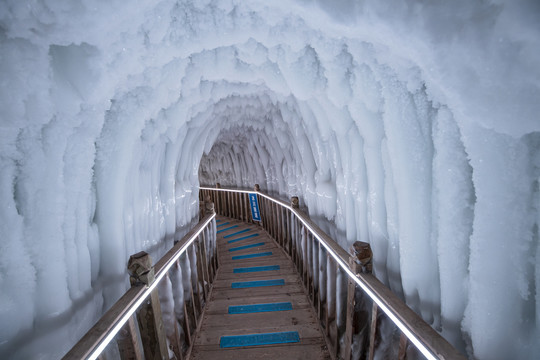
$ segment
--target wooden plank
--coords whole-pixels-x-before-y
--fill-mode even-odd
[[[281,348],[285,349],[289,349],[291,346],[302,345],[306,346],[322,344],[325,341],[320,337],[313,337],[301,336],[299,343],[287,344],[286,346],[274,345],[265,345],[253,347],[244,347],[239,349],[229,348],[220,348],[219,343],[215,343],[211,342],[206,344],[197,345],[196,348],[202,351],[212,351],[219,350],[224,354],[229,353],[233,353],[237,350],[258,349],[267,349],[278,350]],[[266,328],[270,331],[277,331],[279,328]],[[242,351],[241,351],[235,353],[240,354],[245,353]],[[238,359],[244,359],[242,356]],[[288,356],[284,358],[288,360]],[[305,333],[302,335],[306,335]]]
[[[186,344],[187,342],[188,347],[192,345],[194,340],[192,337],[193,332],[192,329],[189,319],[190,317],[188,313],[187,302],[188,301],[184,301],[183,310],[184,315],[183,318],[183,324],[182,324],[185,336]]]
[[[240,201],[239,200],[240,194],[238,193],[234,193],[235,203],[235,218],[241,221],[242,220],[241,217]]]
[[[261,245],[258,245],[255,247],[241,249],[230,252],[229,249],[224,249],[225,252],[223,254],[219,259],[227,262],[235,260],[239,256],[262,253],[267,252],[272,252],[272,254],[279,252],[279,249],[276,248],[274,244],[273,244],[267,242]],[[235,261],[237,264],[241,264],[242,262]],[[247,246],[251,244],[245,244]],[[232,246],[228,248],[233,248]],[[235,259],[232,258],[235,257]],[[240,259],[243,260],[245,259]]]
[[[314,238],[308,230],[307,235],[307,248],[308,270],[308,288],[309,296],[315,308],[316,306],[314,294],[314,285],[315,287],[314,278],[314,267],[313,258],[314,260],[313,251],[313,244]]]
[[[263,360],[261,359],[270,360],[278,359],[297,360],[303,360],[307,359],[314,360],[329,360],[331,359],[326,350],[326,345],[322,339],[317,338],[313,338],[297,344],[289,344],[289,346],[273,346],[269,345],[260,347],[256,347],[237,349],[220,349],[216,346],[200,347],[193,351],[191,358],[193,360],[213,360],[217,359],[224,360],[237,360],[242,359]]]
[[[253,252],[259,248],[264,249],[279,249],[276,245],[272,240],[272,239],[259,235],[255,237],[245,238],[241,241],[234,241],[230,243],[225,241],[221,244],[223,249],[221,256],[222,258],[226,258],[230,256]],[[234,250],[231,251],[230,249],[234,249],[253,244],[259,244],[257,248],[246,249],[248,251],[242,251],[242,249]]]
[[[194,347],[205,345],[219,345],[220,336],[227,336],[248,334],[277,332],[286,331],[299,331],[300,339],[311,338],[318,338],[322,339],[320,329],[315,321],[310,322],[298,320],[298,324],[294,325],[292,324],[285,326],[281,325],[275,326],[265,326],[260,323],[253,324],[253,322],[249,322],[254,326],[248,327],[232,328],[227,325],[207,327],[202,327],[197,336]],[[284,314],[288,312],[280,312]],[[236,315],[230,315],[233,316],[239,317]],[[276,317],[274,313],[274,318]]]
[[[144,352],[145,358],[148,359],[159,359],[168,358],[168,348],[161,314],[161,310],[157,288],[151,292],[149,304],[143,304],[137,315]]]
[[[262,222],[263,227],[268,233],[269,231],[269,222],[271,218],[271,215],[269,211],[269,203],[267,199],[259,195],[258,194],[258,198],[262,201],[264,212],[264,218]]]
[[[257,297],[262,296],[266,296],[268,297],[273,295],[276,293],[275,288],[269,287],[259,287],[261,288],[243,289],[228,289],[224,288],[220,290],[215,295],[214,300],[227,298],[236,299],[244,299],[249,296],[253,296]],[[292,295],[297,294],[303,294],[304,292],[302,286],[298,285],[287,285],[282,286],[281,290]]]
[[[298,221],[296,217],[294,217],[293,222],[293,230],[294,256],[293,260],[296,265],[297,270],[299,274],[302,274],[303,272],[301,257],[301,235],[300,226]]]
[[[202,251],[201,240],[201,236],[195,241],[193,245],[196,258],[197,278],[197,284],[200,284],[203,290],[202,293],[205,303],[208,299],[208,290],[205,284],[208,281],[203,267],[203,258],[204,256]],[[200,292],[199,290],[198,288],[198,292]]]
[[[177,360],[183,360],[183,348],[181,340],[181,335],[178,321],[175,320],[173,324],[174,328],[174,333],[173,331],[172,337],[168,337],[174,354]]]
[[[239,197],[238,201],[239,201],[240,220],[243,222],[247,222],[247,220],[245,217],[246,208],[244,206],[244,198],[245,194],[243,193],[239,193]]]
[[[259,263],[261,258],[256,258],[237,260],[233,260],[232,255],[230,256],[220,258],[220,262],[222,265],[222,267],[229,266],[254,266]],[[273,261],[273,260],[281,258],[281,254],[275,249],[270,249],[270,251],[264,251],[267,252],[271,252],[272,254],[264,257],[269,261]],[[252,253],[246,252],[245,256]],[[252,252],[255,253],[261,253],[259,252]]]
[[[193,334],[197,327],[197,319],[198,317],[194,297],[191,276],[189,280],[189,288],[187,289],[188,293],[187,299],[185,299],[185,315],[187,323],[189,326],[190,333]],[[192,271],[189,263],[188,265],[189,257],[185,253],[180,259],[182,274],[188,274]]]
[[[247,235],[240,241],[233,241],[237,239],[228,240],[233,242],[224,241],[220,243],[222,247],[223,251],[221,252],[220,257],[225,259],[231,256],[246,253],[256,252],[256,248],[247,249],[247,251],[242,251],[242,249],[229,251],[233,249],[248,245],[259,244],[258,247],[262,249],[269,249],[267,250],[275,249],[279,251],[279,249],[274,242],[270,238],[260,235],[253,237],[247,237]]]
[[[328,264],[329,277],[328,290],[328,300],[329,304],[328,311],[328,329],[327,334],[329,338],[331,343],[330,348],[331,353],[336,357],[338,349],[338,345],[339,337],[338,339],[337,316],[337,276],[338,266],[333,258],[328,255],[329,259]]]
[[[283,241],[282,232],[282,227],[281,229],[282,223],[281,212],[282,208],[276,205],[275,204],[276,212],[276,236],[275,238],[278,243],[284,249],[285,245]]]
[[[271,265],[275,264],[280,266],[280,268],[285,268],[292,269],[294,272],[295,267],[289,259],[280,256],[279,251],[276,251],[275,259],[258,259],[262,263],[259,265]],[[242,262],[234,262],[230,261],[225,267],[225,265],[220,268],[220,273],[224,276],[230,276],[227,274],[232,274],[235,268],[241,268],[245,267]]]
[[[117,336],[118,339],[117,342],[121,360],[144,360],[144,353],[139,333],[137,321],[135,315],[132,315]]]
[[[235,198],[236,193],[232,192],[229,192],[229,199],[230,205],[229,210],[230,208],[229,217],[235,219],[236,219]]]
[[[248,194],[244,193],[242,193],[241,204],[243,211],[243,221],[246,223],[250,223],[250,209],[246,200],[248,196]]]
[[[232,218],[232,217],[230,214],[230,199],[229,201],[230,196],[230,192],[224,192],[225,198],[224,197],[225,212],[225,216]]]
[[[328,279],[327,278],[328,274],[327,269],[327,255],[326,253],[320,244],[318,244],[319,276],[319,317],[321,325],[325,331],[328,325],[327,322],[327,283]]]
[[[279,276],[272,274],[267,275],[248,278],[236,279],[232,278],[226,279],[219,279],[215,281],[213,288],[219,291],[222,289],[227,289],[231,288],[231,284],[240,281],[249,281],[251,280],[262,281],[274,279],[282,279],[285,281],[285,285],[296,285],[300,286],[300,282],[297,276],[293,273],[294,274],[288,273],[290,274]],[[253,288],[249,290],[254,290]]]
[[[198,287],[199,279],[197,265],[196,267],[197,271],[194,272],[190,270],[191,272],[191,277],[190,281],[191,287],[191,293],[195,308],[197,312],[197,315],[195,315],[196,324],[198,324],[199,320],[198,318],[202,312],[202,306],[201,293]],[[191,246],[186,253],[188,257],[190,264],[197,262],[196,257],[196,250],[194,246]]]
[[[314,307],[318,315],[321,311],[320,294],[320,288],[319,255],[319,242],[314,239],[313,246],[313,267],[314,289]]]
[[[290,243],[289,219],[289,212],[287,209],[283,209],[283,217],[284,245],[285,243],[284,249],[288,255],[292,258]]]
[[[211,238],[208,231],[204,229],[203,233],[204,249],[205,257],[205,261],[207,261],[206,267],[208,274],[208,278],[210,283],[207,285],[210,287],[212,282],[213,282],[215,275],[214,271],[213,254],[210,250],[212,248],[211,239]]]
[[[341,267],[337,266],[336,275],[336,316],[337,338],[336,357],[340,356],[344,358],[344,347],[341,339],[345,337],[346,325],[347,301],[347,295],[348,277]],[[342,293],[338,292],[341,288]]]
[[[374,360],[375,345],[377,329],[377,325],[378,307],[377,305],[374,301],[372,305],[371,318],[370,328],[369,341],[369,345],[368,360]]]
[[[232,193],[233,197],[233,206],[234,218],[238,220],[241,220],[239,202],[239,193]]]
[[[266,328],[282,328],[294,326],[296,328],[300,329],[305,326],[312,326],[316,331],[314,336],[320,336],[320,331],[317,325],[317,319],[311,308],[305,308],[301,309],[294,309],[290,311],[283,311],[278,314],[274,312],[267,312],[243,314],[230,314],[226,313],[220,314],[209,314],[205,313],[202,327],[201,328],[201,333],[205,333],[214,331],[217,333],[221,330],[230,332],[229,335],[239,334],[247,334],[261,332],[273,332],[286,331],[288,330],[269,331],[261,329]]]
[[[295,271],[294,267],[289,263],[284,266],[280,266],[279,270],[262,271],[255,273],[248,272],[244,273],[235,273],[232,271],[224,272],[220,277],[221,280],[227,280],[246,281],[250,279],[257,280],[261,280],[266,279],[271,277],[282,278],[286,275],[291,273],[291,272]],[[261,263],[257,265],[262,265]]]
[[[280,226],[279,212],[279,208],[277,204],[273,203],[274,207],[275,226],[274,237],[273,237],[280,246],[284,245],[281,243],[280,232],[279,228]]]
[[[344,343],[344,360],[351,360],[351,352],[353,336],[353,323],[354,317],[355,299],[355,295],[356,283],[352,279],[348,278],[347,285],[346,319],[346,323]],[[351,257],[349,260],[349,265],[352,271],[356,273],[358,269],[354,258]]]
[[[294,309],[308,309],[311,307],[304,294],[300,293],[294,294],[288,294],[279,293],[268,296],[250,296],[246,298],[234,299],[234,300],[225,298],[217,299],[213,299],[209,304],[204,314],[223,314],[228,312],[228,306],[257,304],[279,302],[291,302]]]
[[[280,234],[283,249],[287,252],[288,246],[286,236],[286,217],[285,212],[287,211],[283,208],[279,206],[280,218],[280,230],[281,236]]]
[[[408,340],[404,333],[401,333],[400,338],[398,354],[398,360],[406,360],[407,358],[407,348]]]
[[[218,259],[218,247],[220,246],[217,239],[216,237],[213,249],[212,258],[212,265],[213,273],[212,280],[213,282],[217,274],[219,268]],[[215,236],[213,233],[212,236]]]
[[[307,230],[303,225],[302,227],[302,246],[301,244],[302,252],[302,258],[302,278],[303,282],[306,287],[306,289],[309,289],[308,282],[309,281],[308,276],[308,243],[307,234],[308,234]]]

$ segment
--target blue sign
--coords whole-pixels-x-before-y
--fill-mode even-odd
[[[252,215],[252,219],[255,221],[261,221],[257,197],[257,194],[255,193],[249,193],[250,206]]]

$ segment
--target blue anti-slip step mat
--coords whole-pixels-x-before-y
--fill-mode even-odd
[[[229,249],[230,252],[238,251],[250,248],[261,246],[265,244],[264,242],[259,242],[261,243],[258,243],[242,246]]]
[[[251,231],[251,229],[246,229],[239,231],[225,236],[222,238],[226,239],[224,238],[229,238],[243,233]]]
[[[233,273],[245,273],[256,272],[267,271],[280,270],[280,265],[270,265],[268,266],[259,266],[253,267],[235,268],[233,269]]]
[[[273,279],[269,280],[248,281],[244,282],[234,282],[231,284],[231,288],[235,289],[244,288],[263,287],[272,286],[276,286],[285,285],[285,283],[284,279]]]
[[[222,222],[222,220],[218,219],[216,219],[216,222]]]
[[[230,230],[231,229],[236,228],[239,226],[237,225],[233,225],[233,226],[223,229],[220,230],[215,233],[219,233]]]
[[[272,252],[264,252],[262,253],[258,253],[242,255],[234,256],[233,255],[232,260],[237,260],[253,258],[269,256],[272,255]]]
[[[218,225],[216,226],[218,227],[224,226],[230,224],[230,222],[226,222]]]
[[[222,348],[265,345],[288,343],[294,343],[299,342],[300,339],[297,331],[293,331],[289,332],[267,333],[243,335],[229,336],[222,336],[220,339],[220,347]]]
[[[230,240],[229,239],[228,243],[232,243],[247,239],[255,237],[259,235],[260,234],[252,234],[250,235],[236,239]]]
[[[292,302],[281,302],[279,303],[274,303],[258,304],[248,305],[228,306],[228,314],[242,314],[263,312],[286,311],[292,310]]]

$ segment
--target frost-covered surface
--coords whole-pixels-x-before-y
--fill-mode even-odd
[[[3,0],[0,9],[0,324],[0,353],[11,358],[59,358],[126,287],[125,265],[128,255],[145,248],[157,256],[172,244],[176,227],[184,228],[196,218],[200,162],[201,183],[252,187],[254,183],[285,196],[298,194],[321,224],[336,223],[328,228],[343,246],[359,238],[372,243],[376,274],[457,346],[480,359],[533,358],[540,349],[540,257],[539,232],[540,122],[540,5],[536,0],[480,1],[234,1],[89,1]]]

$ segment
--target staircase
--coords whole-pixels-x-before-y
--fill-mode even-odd
[[[303,289],[302,282],[292,263],[285,253],[267,233],[258,226],[219,216],[217,220],[217,237],[220,268],[213,286],[212,293],[204,314],[201,327],[195,340],[190,359],[204,360],[217,359],[331,359],[324,337],[319,328],[317,317]]]

